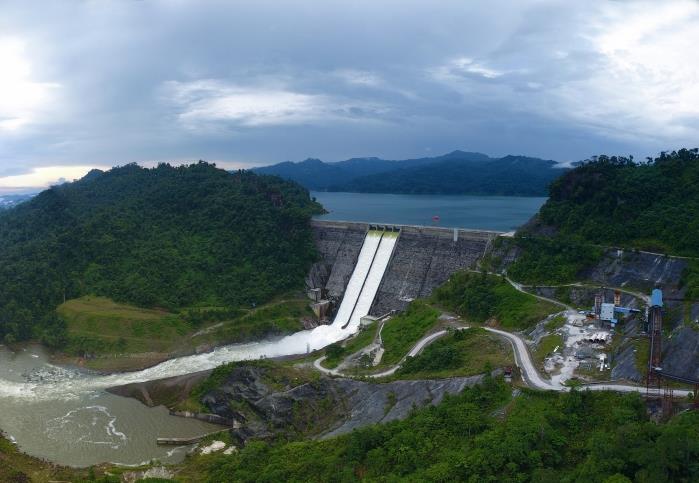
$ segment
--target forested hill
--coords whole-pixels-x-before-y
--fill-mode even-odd
[[[387,193],[520,195],[527,196],[545,196],[550,182],[565,172],[555,162],[522,156],[508,156],[497,159],[478,153],[456,151],[442,156],[396,161],[390,161],[377,158],[357,158],[335,163],[327,163],[313,158],[299,163],[286,162],[263,168],[257,168],[256,172],[277,175],[294,180],[312,190]]]
[[[88,294],[104,295],[117,300],[143,306],[174,308],[198,305],[231,307],[264,301],[281,292],[300,286],[315,254],[309,222],[311,215],[321,209],[301,186],[278,178],[240,171],[232,174],[203,162],[175,168],[165,164],[151,170],[132,164],[105,172],[93,171],[80,181],[54,187],[13,209],[0,213],[0,339],[17,340],[52,333],[57,323],[52,311],[65,300]]]
[[[697,149],[684,149],[674,152],[666,153],[642,163],[636,163],[630,158],[600,156],[567,173],[551,185],[549,200],[540,209],[539,221],[555,230],[560,235],[595,243],[625,247],[631,247],[688,256],[699,256],[699,155]]]
[[[424,166],[399,169],[377,175],[360,177],[343,186],[343,191],[358,192],[416,194],[455,194],[525,196],[546,196],[548,185],[566,171],[555,167],[556,162],[519,156],[507,156],[500,159],[478,160],[451,159]]]

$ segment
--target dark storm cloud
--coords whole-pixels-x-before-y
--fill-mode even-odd
[[[6,74],[0,82],[0,179],[49,166],[105,166],[128,162],[207,159],[240,166],[313,156],[331,160],[367,155],[395,158],[441,153],[455,149],[477,150],[496,155],[518,153],[571,161],[602,152],[651,154],[659,150],[693,144],[699,129],[696,41],[697,4],[691,1],[647,2],[490,1],[486,2],[370,1],[341,2],[295,1],[77,1],[51,2],[4,1],[0,7],[0,64]],[[28,182],[26,177],[0,181],[0,186]],[[80,174],[77,167],[67,177]]]

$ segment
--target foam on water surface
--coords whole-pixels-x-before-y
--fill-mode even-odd
[[[207,353],[171,359],[146,370],[108,375],[98,375],[79,370],[62,368],[49,364],[41,348],[15,353],[0,348],[0,427],[17,439],[17,444],[30,454],[68,465],[85,465],[108,461],[126,464],[138,464],[146,457],[175,462],[183,457],[184,451],[156,446],[154,438],[162,436],[192,436],[209,432],[215,427],[202,422],[169,416],[164,408],[147,408],[135,400],[111,395],[102,390],[109,387],[170,377],[211,369],[228,362],[301,354],[322,348],[346,338],[358,331],[361,318],[368,314],[397,241],[397,233],[369,231],[366,237],[337,315],[332,324],[298,332],[280,339],[224,346]]]

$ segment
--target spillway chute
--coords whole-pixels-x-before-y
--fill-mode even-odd
[[[361,318],[368,314],[391,257],[398,238],[398,233],[391,231],[383,231],[380,236],[378,244],[368,266],[368,270],[358,273],[356,279],[353,272],[354,286],[360,286],[359,290],[353,290],[351,297],[347,297],[347,291],[338,312],[338,317],[342,312],[342,318],[337,317],[332,325],[341,324],[342,329],[354,331],[359,325]],[[358,284],[361,278],[361,285]]]

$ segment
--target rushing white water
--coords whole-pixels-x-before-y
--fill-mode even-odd
[[[341,328],[347,325],[352,315],[353,311],[365,285],[365,281],[372,267],[372,263],[377,255],[377,251],[381,242],[383,233],[378,231],[369,231],[366,236],[354,270],[346,288],[341,304],[331,327]],[[350,329],[349,325],[346,329]]]
[[[362,317],[368,313],[392,254],[398,235],[390,232],[369,231],[366,237],[337,315],[332,324],[293,334],[277,340],[225,346],[208,353],[173,359],[142,371],[101,376],[54,366],[48,363],[40,347],[25,352],[13,353],[0,346],[0,426],[22,449],[30,454],[63,464],[82,466],[108,461],[126,464],[139,464],[152,458],[175,463],[185,455],[182,451],[158,446],[154,438],[162,436],[190,437],[213,431],[216,427],[200,421],[169,416],[165,408],[148,408],[133,399],[117,397],[102,390],[108,387],[169,377],[210,369],[227,362],[297,354],[319,349],[345,338],[357,331]]]
[[[348,327],[358,327],[360,323],[361,318],[368,314],[381,282],[398,238],[397,233],[393,232],[385,232],[382,238],[371,267],[350,319]]]
[[[225,346],[206,353],[172,359],[150,368],[140,371],[102,376],[92,376],[59,372],[50,374],[56,377],[42,378],[41,382],[15,382],[0,379],[0,396],[11,397],[28,397],[34,399],[74,398],[85,392],[109,387],[170,377],[211,369],[227,362],[293,355],[320,349],[348,337],[357,331],[362,317],[367,315],[377,291],[397,240],[397,234],[390,232],[369,231],[366,237],[344,297],[335,319],[331,325],[324,325],[311,330],[301,331],[274,341],[265,341]]]

